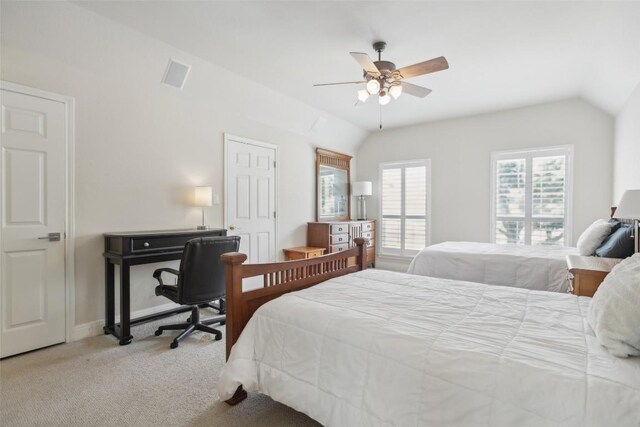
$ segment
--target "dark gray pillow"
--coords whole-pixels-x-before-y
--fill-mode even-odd
[[[617,220],[612,218],[608,222],[611,228],[611,231],[612,233],[618,230],[622,224],[621,222]]]
[[[618,258],[625,258],[634,254],[634,247],[633,228],[631,225],[623,224],[607,238],[595,252],[595,255],[599,257]]]

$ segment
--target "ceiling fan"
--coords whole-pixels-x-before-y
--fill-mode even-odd
[[[349,84],[366,84],[366,88],[358,91],[358,100],[363,103],[372,95],[378,94],[378,101],[380,105],[387,105],[391,100],[392,96],[395,100],[403,93],[423,98],[430,93],[431,89],[409,83],[403,80],[413,77],[444,70],[449,68],[448,62],[443,56],[397,69],[395,63],[381,60],[381,53],[386,47],[386,42],[378,41],[373,44],[373,49],[378,52],[378,61],[373,61],[366,53],[350,52],[351,56],[358,62],[363,69],[364,80],[334,83],[317,84],[313,86],[325,86]]]

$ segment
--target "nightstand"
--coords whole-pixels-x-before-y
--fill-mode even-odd
[[[621,262],[621,259],[607,258],[588,256],[567,255],[566,260],[570,276],[569,276],[571,291],[574,295],[592,297],[601,283],[614,266]]]
[[[287,261],[292,260],[307,259],[321,256],[325,253],[325,248],[319,247],[302,246],[304,247],[299,247],[283,249],[284,254]]]

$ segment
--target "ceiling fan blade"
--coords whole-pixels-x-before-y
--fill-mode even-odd
[[[445,57],[439,57],[433,59],[401,68],[396,70],[401,74],[402,78],[408,78],[444,70],[449,68],[449,65]]]
[[[315,84],[312,86],[326,86],[337,85],[356,84],[362,84],[367,82],[364,80],[360,80],[362,81],[355,81],[343,82],[331,83]]]
[[[401,84],[403,93],[406,93],[410,95],[419,97],[423,98],[433,91],[427,88],[409,83],[403,81]]]
[[[380,75],[380,72],[370,57],[366,53],[350,52],[351,55],[367,73],[371,75],[376,76]]]

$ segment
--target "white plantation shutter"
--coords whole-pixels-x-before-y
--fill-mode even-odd
[[[571,166],[573,152],[571,146],[557,148],[497,153],[492,154],[492,240],[497,243],[506,243],[544,245],[567,245],[570,241],[570,217],[569,213]]]
[[[394,167],[387,169],[383,169],[381,175],[382,190],[381,192],[382,210],[381,237],[382,247],[390,248],[400,250],[402,246],[401,241],[401,223],[402,201],[402,167]]]
[[[428,160],[386,163],[380,164],[380,205],[381,219],[380,254],[403,255],[413,255],[426,246],[428,239],[428,222],[429,179],[430,173]]]

